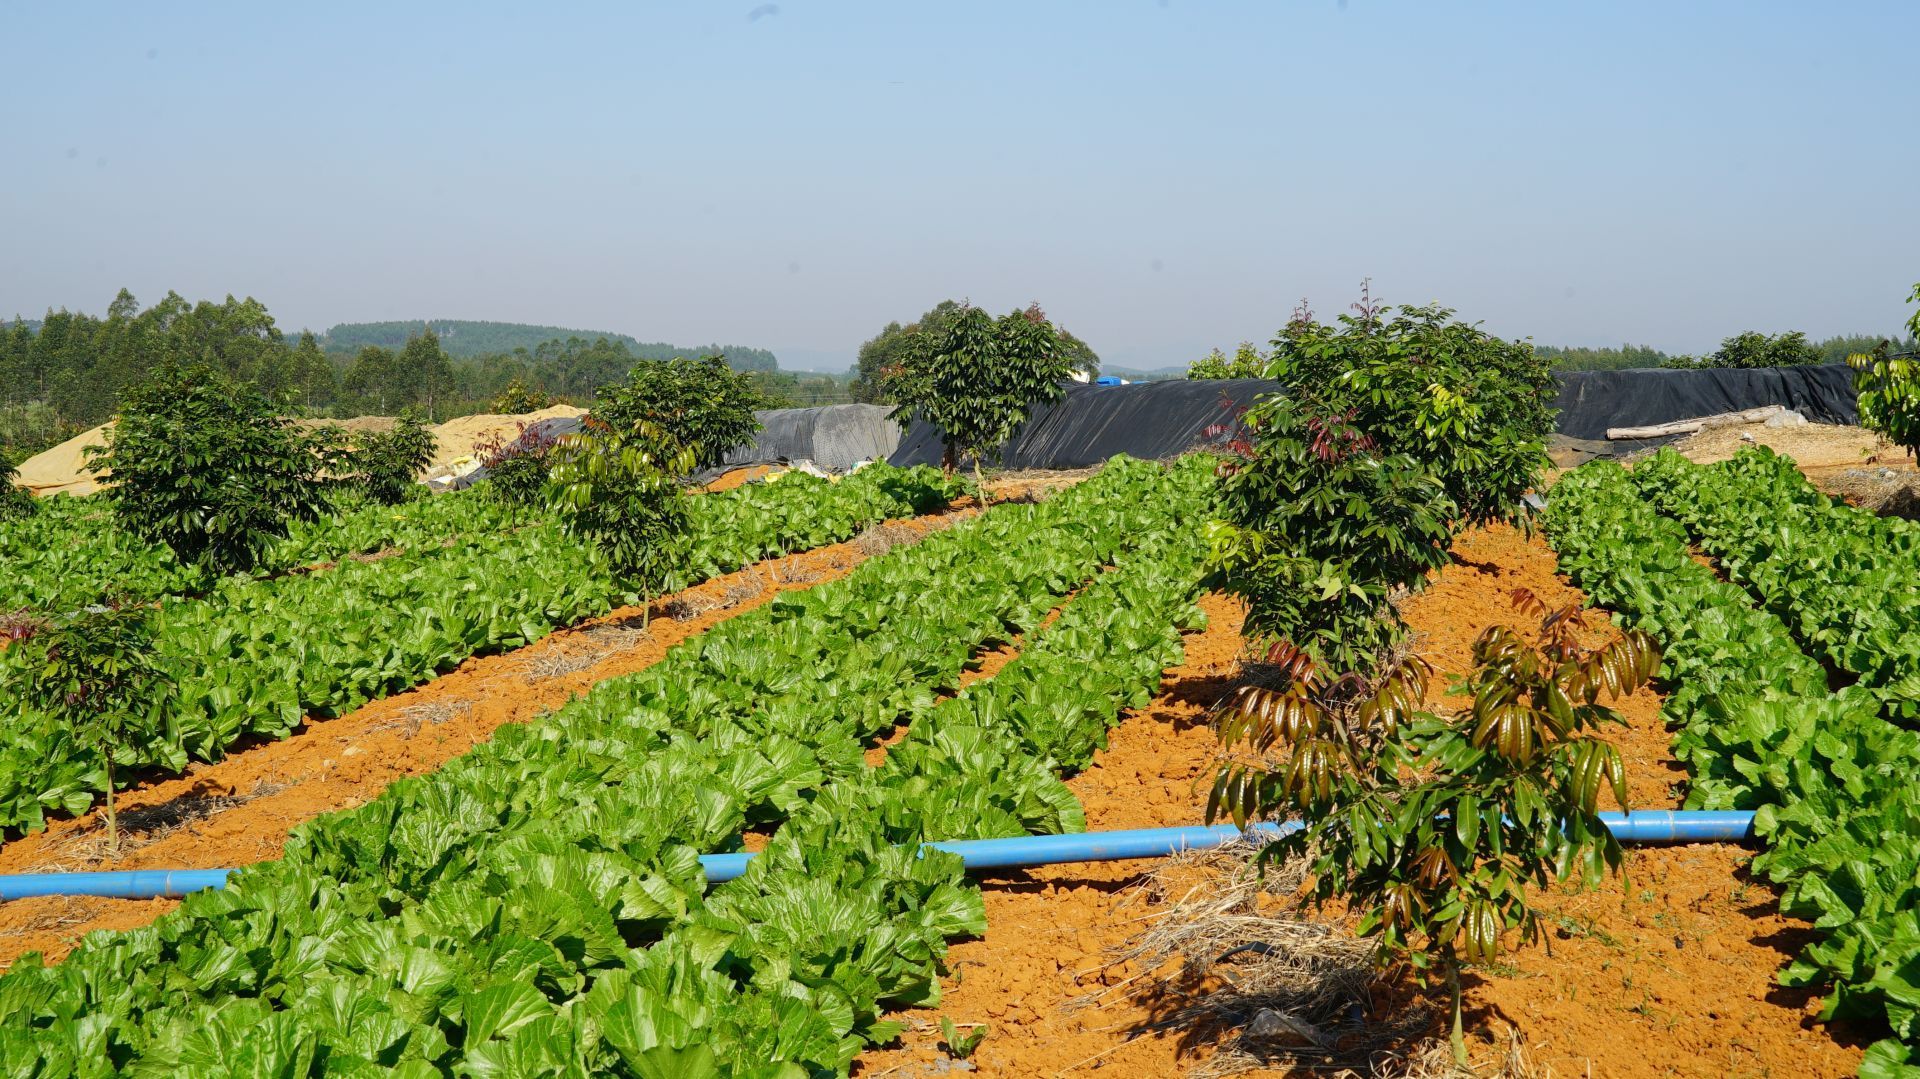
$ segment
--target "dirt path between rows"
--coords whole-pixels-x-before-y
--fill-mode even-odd
[[[0,873],[234,867],[278,857],[290,828],[323,814],[364,804],[400,778],[429,773],[488,739],[496,728],[546,715],[601,681],[641,670],[660,660],[670,647],[771,600],[776,594],[833,581],[894,544],[911,542],[975,514],[969,503],[938,514],[886,524],[869,537],[764,562],[656,602],[651,626],[642,631],[640,608],[625,608],[550,635],[522,649],[468,660],[453,671],[411,690],[385,697],[340,718],[310,722],[287,738],[240,748],[219,763],[193,765],[185,775],[120,793],[118,803],[123,847],[118,857],[108,857],[99,813],[61,822],[0,848]],[[177,905],[177,900],[122,900],[87,897],[49,897],[0,903],[0,968],[31,951],[62,958],[86,931],[143,926]]]
[[[1858,1039],[1811,1022],[1817,998],[1773,984],[1778,968],[1809,938],[1806,924],[1778,916],[1772,891],[1743,872],[1750,848],[1700,845],[1629,850],[1627,875],[1585,895],[1555,895],[1542,903],[1554,927],[1549,946],[1520,952],[1511,967],[1469,980],[1471,1028],[1504,1046],[1508,1030],[1518,1029],[1538,1070],[1560,1076],[1851,1076],[1862,1057]],[[1050,867],[983,879],[989,930],[985,938],[954,945],[942,1005],[901,1016],[911,1025],[898,1047],[863,1054],[854,1073],[867,1079],[937,1075],[959,1070],[987,1076],[1092,1075],[1139,1079],[1183,1074],[1209,1058],[1209,1046],[1185,1044],[1179,1032],[1149,1029],[1168,1002],[1145,994],[1109,993],[1098,1007],[1074,1006],[1089,994],[1142,974],[1131,966],[1107,967],[1106,958],[1160,908],[1134,887],[1153,863],[1125,862]],[[1188,637],[1186,662],[1168,671],[1158,699],[1126,717],[1092,767],[1068,783],[1085,805],[1090,830],[1198,824],[1214,748],[1203,714],[1229,682],[1240,641],[1241,610],[1225,597],[1207,596],[1209,627]],[[1555,574],[1555,559],[1542,540],[1499,527],[1462,536],[1452,564],[1403,610],[1423,652],[1441,671],[1431,703],[1442,704],[1449,676],[1465,673],[1474,638],[1490,624],[1526,625],[1510,604],[1511,590],[1525,586],[1550,605],[1584,597]],[[1676,807],[1685,771],[1670,755],[1657,692],[1642,691],[1618,705],[1630,726],[1613,734],[1627,765],[1631,804],[1644,808]],[[990,1033],[969,1061],[954,1061],[939,1047],[941,1015],[960,1025],[987,1022]],[[1595,617],[1595,640],[1614,631]]]

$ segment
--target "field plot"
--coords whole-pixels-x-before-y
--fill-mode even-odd
[[[0,985],[8,1059],[83,1057],[101,1048],[164,1070],[248,1059],[292,1064],[323,1051],[340,1067],[422,1070],[430,1059],[515,1074],[589,1060],[696,1072],[715,1050],[740,1063],[787,1059],[833,1068],[891,1028],[875,1025],[880,1001],[923,1001],[937,990],[931,966],[950,936],[975,930],[979,902],[949,858],[847,857],[899,838],[1075,827],[1078,811],[1052,774],[1102,741],[1105,719],[1159,681],[1198,562],[1167,547],[1169,529],[1204,491],[1204,469],[1119,465],[1039,506],[1006,506],[797,597],[784,597],[676,649],[667,662],[601,686],[544,722],[502,729],[496,739],[427,779],[402,781],[369,805],[299,830],[283,859],[243,873],[226,892],[196,895],[150,929],[95,939],[53,969],[18,964]],[[694,851],[726,849],[747,825],[781,826],[810,790],[872,806],[875,832],[862,839],[794,816],[748,875],[703,899]],[[1001,674],[943,705],[936,701],[974,651],[1000,635],[1036,627],[1068,592],[1076,597]],[[1136,646],[1133,660],[1069,681],[1092,627]],[[860,744],[904,718],[933,724],[869,771]],[[61,998],[121,1017],[112,1026],[75,1027]],[[696,960],[718,946],[737,958],[718,971]],[[919,600],[932,590],[948,600],[934,611]]]
[[[323,571],[221,581],[203,596],[166,595],[154,618],[158,654],[176,689],[132,734],[116,765],[176,774],[191,760],[216,760],[241,738],[280,738],[312,716],[331,717],[450,669],[472,655],[524,645],[560,626],[607,613],[618,595],[599,560],[546,521],[517,523],[473,494],[349,513],[331,526],[292,536],[301,559],[366,550],[392,551],[395,557],[366,561],[348,559]],[[803,475],[692,499],[693,554],[677,585],[691,584],[772,556],[848,539],[867,525],[943,506],[957,490],[934,471],[875,466],[837,484]],[[48,812],[78,813],[90,806],[106,781],[97,755],[48,717],[25,714],[0,732],[0,827],[29,831],[43,827]],[[125,553],[131,546],[95,512],[62,509],[46,516],[66,539],[27,528],[23,542]],[[63,580],[48,568],[24,564],[8,568],[27,582]],[[74,596],[46,589],[29,605],[56,612]],[[146,548],[139,556],[161,566],[160,553]]]
[[[5,912],[5,958],[105,927],[55,967],[27,958],[0,980],[0,1058],[76,1062],[100,1055],[149,1071],[431,1074],[784,1074],[933,1075],[960,1067],[951,1039],[983,1028],[963,1067],[981,1074],[1288,1074],[1246,1030],[1275,998],[1235,990],[1245,956],[1197,973],[1141,957],[1140,934],[1234,881],[1232,860],[1092,864],[966,877],[950,855],[911,856],[919,841],[1194,823],[1216,760],[1207,713],[1231,684],[1244,646],[1237,603],[1199,592],[1201,549],[1180,523],[1203,511],[1208,465],[1192,459],[1172,470],[1124,461],[1036,503],[1007,504],[873,559],[820,585],[755,597],[724,618],[698,611],[641,654],[565,671],[572,635],[499,677],[545,662],[562,677],[505,723],[456,717],[407,767],[349,766],[363,781],[258,796],[274,823],[158,839],[123,865],[259,863],[223,891],[167,902],[39,901]],[[1496,526],[1464,533],[1431,586],[1403,606],[1418,649],[1446,675],[1466,673],[1479,630],[1517,621],[1510,592],[1599,604],[1659,636],[1668,657],[1663,687],[1624,699],[1617,733],[1634,808],[1763,808],[1764,853],[1727,845],[1633,850],[1624,876],[1590,892],[1542,896],[1552,940],[1467,979],[1467,1009],[1483,1059],[1519,1046],[1520,1075],[1845,1075],[1906,1053],[1897,1040],[1866,1044],[1900,1021],[1900,896],[1877,883],[1907,849],[1869,831],[1902,828],[1914,745],[1902,638],[1911,529],[1825,500],[1788,464],[1759,451],[1708,467],[1666,455],[1633,471],[1594,465],[1560,483],[1539,537]],[[1376,979],[1360,948],[1340,947],[1367,1021],[1340,1034],[1348,1049],[1386,1030],[1375,1064],[1393,1069],[1433,1021],[1404,981]],[[1258,891],[1245,911],[1343,941],[1346,929]],[[41,868],[80,832],[66,826],[5,851],[0,869]],[[711,886],[694,854],[757,850],[745,876]],[[1886,616],[1837,621],[1818,613],[1868,599]],[[404,727],[397,701],[368,719]],[[76,1025],[79,1009],[113,1023]]]
[[[1590,893],[1548,896],[1550,951],[1523,951],[1508,969],[1478,972],[1468,986],[1468,1012],[1494,1042],[1478,1042],[1477,1057],[1497,1057],[1508,1030],[1521,1035],[1535,1075],[1656,1076],[1853,1075],[1862,1055],[1843,1023],[1837,1031],[1813,1022],[1819,995],[1773,984],[1778,968],[1815,935],[1807,920],[1778,915],[1770,888],[1743,868],[1752,852],[1734,845],[1632,849],[1625,877]],[[952,949],[947,991],[938,1008],[909,1012],[903,1044],[862,1055],[856,1076],[937,1075],[951,1066],[938,1020],[989,1024],[990,1032],[970,1060],[982,1075],[1104,1075],[1138,1077],[1241,1071],[1258,1057],[1236,1058],[1234,1030],[1277,1001],[1229,991],[1248,968],[1229,960],[1195,983],[1180,978],[1178,963],[1162,968],[1120,958],[1146,927],[1166,920],[1189,891],[1223,891],[1239,864],[1207,861],[1159,871],[1150,862],[1056,866],[984,878],[988,933]],[[1157,827],[1192,823],[1215,757],[1206,711],[1231,682],[1241,642],[1237,604],[1216,595],[1200,600],[1210,618],[1150,704],[1127,715],[1090,769],[1067,783],[1086,808],[1089,829]],[[1446,673],[1470,669],[1470,643],[1483,627],[1515,620],[1507,592],[1523,586],[1557,602],[1583,595],[1557,578],[1554,552],[1542,540],[1499,527],[1462,535],[1452,564],[1404,608],[1418,645]],[[1642,690],[1620,707],[1632,726],[1613,735],[1627,762],[1631,802],[1636,807],[1679,808],[1688,772],[1669,747],[1661,694]],[[1388,982],[1371,991],[1384,1017],[1405,1003],[1407,986]],[[1288,906],[1273,896],[1255,912],[1292,921]],[[1268,1066],[1247,1074],[1296,1076],[1321,1072]]]

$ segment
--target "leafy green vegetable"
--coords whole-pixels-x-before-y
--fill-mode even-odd
[[[940,1022],[944,1042],[953,1058],[964,1060],[970,1057],[988,1035],[989,1027],[986,1023],[974,1024],[969,1034],[961,1035],[953,1021],[949,1017],[942,1015]]]

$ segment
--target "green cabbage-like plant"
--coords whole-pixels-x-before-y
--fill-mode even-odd
[[[1539,939],[1539,919],[1528,893],[1571,879],[1589,888],[1622,865],[1621,847],[1597,815],[1603,792],[1626,808],[1624,770],[1617,750],[1596,733],[1605,725],[1625,723],[1599,699],[1627,695],[1653,677],[1661,659],[1650,638],[1635,631],[1593,650],[1577,642],[1585,623],[1577,606],[1549,611],[1523,590],[1515,600],[1542,620],[1531,637],[1502,626],[1490,627],[1473,644],[1474,670],[1457,688],[1474,702],[1447,717],[1420,711],[1430,671],[1419,661],[1404,663],[1367,693],[1353,693],[1353,676],[1330,679],[1304,653],[1290,653],[1285,688],[1241,687],[1222,710],[1215,728],[1228,753],[1208,799],[1208,820],[1229,817],[1239,826],[1259,817],[1301,817],[1306,825],[1264,849],[1262,858],[1309,858],[1315,903],[1342,900],[1359,915],[1358,933],[1378,939],[1381,963],[1405,963],[1420,979],[1441,975],[1450,993],[1452,1049],[1464,1068],[1460,967],[1495,962],[1511,933],[1527,943]]]
[[[104,770],[105,811],[109,848],[118,851],[113,769],[116,757],[126,753],[125,736],[130,726],[157,710],[168,678],[155,662],[154,638],[147,625],[147,609],[141,606],[92,606],[49,621],[15,622],[8,635],[12,639],[5,662],[0,664],[0,688],[26,708],[53,717],[72,733],[77,743],[98,757]]]
[[[646,609],[689,555],[688,499],[676,478],[694,469],[695,452],[649,421],[639,420],[619,432],[594,423],[588,433],[564,436],[554,451],[550,484],[551,502],[568,534],[591,541],[605,557],[616,580],[638,592]],[[650,611],[643,614],[643,626],[650,617]]]
[[[367,433],[350,458],[356,470],[356,483],[368,497],[383,505],[396,505],[426,492],[415,481],[431,461],[436,448],[436,438],[413,409],[404,409],[395,426],[388,431]]]
[[[203,364],[184,367],[165,360],[148,381],[126,390],[116,424],[107,433],[106,446],[87,450],[92,466],[107,473],[103,483],[120,524],[135,536],[168,546],[182,564],[221,574],[251,571],[266,561],[276,542],[287,537],[291,522],[317,520],[330,511],[328,476],[341,473],[345,462],[337,434],[325,429],[308,432],[277,412],[266,397]]]
[[[1904,449],[1910,455],[1920,454],[1920,353],[1910,351],[1895,353],[1891,343],[1883,340],[1871,353],[1849,355],[1847,363],[1853,368],[1862,425]],[[1920,307],[1907,322],[1909,337],[1920,338]],[[1920,304],[1920,283],[1916,283],[1908,299]]]

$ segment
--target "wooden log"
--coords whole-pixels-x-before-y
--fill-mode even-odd
[[[1753,409],[1675,421],[1651,426],[1623,428],[1609,428],[1606,433],[1608,440],[1629,440],[1654,438],[1696,433],[1706,429],[1762,421],[1786,410],[1780,405],[1770,405]]]

